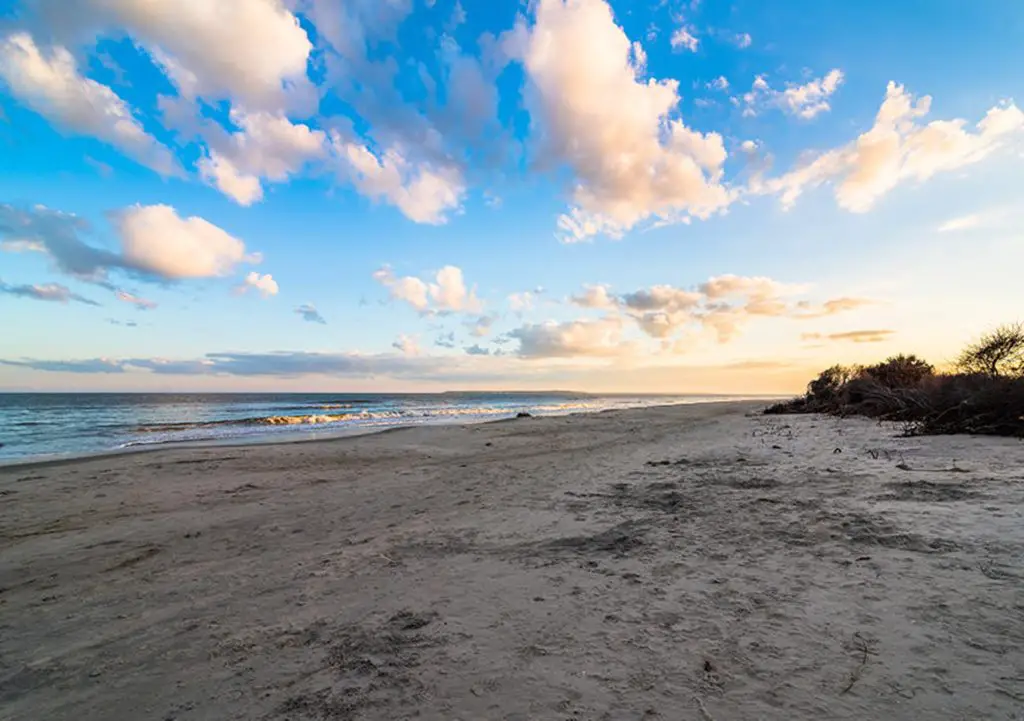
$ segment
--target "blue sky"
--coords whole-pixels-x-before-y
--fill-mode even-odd
[[[941,363],[986,326],[1013,320],[1024,299],[1013,271],[1024,261],[1024,115],[1012,101],[1024,95],[1024,5],[1007,1],[819,2],[516,0],[187,0],[162,7],[148,0],[25,0],[0,4],[0,390],[436,390],[456,388],[564,388],[625,391],[788,392],[821,366],[915,351]]]

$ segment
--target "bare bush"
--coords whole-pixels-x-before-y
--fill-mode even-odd
[[[1016,377],[1024,376],[1024,326],[1020,322],[1001,326],[983,336],[976,342],[964,349],[957,361],[957,367],[963,374],[985,374],[991,376]]]

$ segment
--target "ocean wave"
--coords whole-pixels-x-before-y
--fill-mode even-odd
[[[433,420],[486,418],[515,415],[523,411],[543,415],[599,410],[609,406],[609,404],[573,400],[568,402],[498,405],[447,405],[388,410],[354,410],[338,413],[313,413],[279,414],[241,418],[200,421],[186,421],[143,424],[132,429],[135,435],[169,435],[192,434],[197,431],[215,433],[220,431],[229,432],[232,427],[241,431],[256,430],[262,427],[289,426],[308,427],[335,424],[371,425],[411,423],[416,424]]]
[[[383,412],[361,412],[334,414],[278,415],[196,422],[176,422],[141,425],[133,430],[137,433],[162,433],[235,426],[271,426],[294,425],[317,425],[354,420],[370,420],[400,417],[400,413],[391,411]]]

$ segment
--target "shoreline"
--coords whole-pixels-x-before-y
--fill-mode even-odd
[[[315,429],[289,428],[275,433],[288,438],[273,438],[274,433],[256,434],[246,437],[237,437],[143,443],[96,451],[43,456],[33,456],[25,458],[0,459],[0,471],[6,468],[25,468],[44,467],[126,455],[183,449],[238,448],[341,441],[345,439],[411,429],[498,423],[516,420],[515,414],[504,418],[483,418],[476,420],[461,418],[450,420],[439,420],[427,423],[385,426],[358,426],[346,430],[325,428]],[[686,401],[631,408],[602,409],[591,411],[573,411],[566,413],[548,413],[531,416],[533,418],[566,417],[693,405],[732,403],[762,403],[762,399],[742,397],[711,400]],[[765,405],[778,398],[772,396],[763,398]]]
[[[758,401],[694,404],[411,428],[338,439],[256,445],[161,449],[39,466],[0,467],[0,603],[5,623],[0,688],[6,720],[102,721],[113,718],[297,721],[383,721],[415,715],[424,720],[686,718],[786,720],[1014,718],[1024,655],[1019,558],[1024,554],[1024,445],[1009,439],[976,437],[902,438],[866,419],[762,416]]]

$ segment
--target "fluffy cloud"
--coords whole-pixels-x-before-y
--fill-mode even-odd
[[[491,354],[489,349],[483,348],[479,344],[475,344],[472,346],[467,346],[464,350],[467,355],[476,356],[487,356]]]
[[[803,192],[829,182],[835,182],[835,197],[841,207],[852,212],[866,212],[880,198],[905,180],[922,182],[939,173],[958,169],[980,161],[1002,146],[1010,137],[1024,130],[1024,113],[1011,102],[991,108],[971,131],[964,119],[938,120],[923,125],[918,121],[930,111],[931,99],[928,95],[917,100],[900,85],[890,82],[872,128],[847,145],[821,154],[786,174],[772,179],[755,181],[750,185],[753,193],[778,194],[784,207],[791,207]]]
[[[643,333],[652,338],[667,341],[688,327],[708,329],[715,334],[720,342],[727,342],[738,334],[744,323],[755,317],[780,317],[796,319],[819,318],[853,310],[869,303],[864,299],[844,297],[829,300],[819,305],[806,300],[794,302],[789,298],[804,291],[803,287],[784,284],[766,277],[724,275],[711,278],[693,290],[667,285],[657,285],[621,295],[612,295],[606,286],[588,286],[583,294],[571,297],[570,302],[583,307],[602,309],[619,313],[632,320]]]
[[[171,175],[180,173],[179,165],[169,150],[147,133],[123,100],[108,87],[81,75],[74,58],[65,47],[55,46],[46,51],[39,49],[30,35],[19,31],[0,40],[0,74],[14,96],[58,127],[72,133],[91,136],[115,146],[131,158],[163,175]]]
[[[647,289],[642,289],[635,292],[626,294],[621,297],[622,304],[628,309],[643,312],[653,310],[659,310],[671,312],[683,312],[691,310],[701,302],[702,298],[700,294],[666,285],[657,285]]]
[[[439,224],[446,222],[448,214],[459,207],[465,188],[461,172],[454,166],[410,162],[398,148],[390,148],[378,156],[365,145],[343,139],[339,133],[333,132],[331,139],[331,146],[340,178],[354,185],[359,192],[373,199],[382,200],[395,206],[408,218],[418,223]]]
[[[140,206],[136,205],[111,215],[121,240],[123,262],[126,267],[148,274],[171,280],[210,277],[228,275],[239,263],[256,261],[259,257],[247,255],[244,243],[213,224],[200,217],[181,218],[173,207],[165,205]]]
[[[475,291],[467,289],[461,269],[454,266],[445,266],[436,273],[436,283],[430,285],[430,294],[437,309],[467,312],[478,312],[482,305],[475,295]]]
[[[427,283],[418,278],[410,276],[399,278],[395,277],[392,270],[388,267],[384,267],[374,273],[373,278],[389,289],[390,298],[405,302],[411,305],[420,312],[427,312],[429,304],[429,287]]]
[[[99,306],[99,303],[75,293],[65,286],[56,283],[29,285],[11,285],[0,280],[0,294],[51,302],[57,302],[66,304],[72,301],[92,306]]]
[[[618,299],[613,297],[609,292],[608,287],[604,285],[591,285],[584,287],[583,293],[577,295],[573,295],[569,300],[574,304],[585,308],[600,309],[612,309],[618,307]]]
[[[506,43],[485,32],[478,40],[479,54],[465,50],[454,40],[452,28],[420,27],[417,31],[438,31],[436,49],[429,57],[415,51],[415,45],[399,42],[397,31],[414,7],[413,0],[304,0],[299,7],[317,27],[317,42],[326,66],[327,85],[346,105],[355,124],[335,144],[340,178],[363,194],[391,204],[417,222],[439,223],[460,205],[469,166],[494,168],[507,159],[515,143],[498,118],[499,96],[496,79],[508,62]],[[420,87],[410,94],[408,79]],[[424,13],[428,23],[440,16]]]
[[[155,309],[159,305],[155,302],[135,295],[122,290],[117,290],[115,295],[118,300],[132,305],[137,309],[141,311],[145,311]]]
[[[695,35],[691,27],[682,26],[676,29],[673,33],[670,39],[670,43],[673,50],[679,50],[684,49],[693,52],[697,52],[699,45],[699,40]]]
[[[829,99],[843,81],[844,75],[840,69],[833,69],[824,77],[812,80],[803,85],[789,84],[783,91],[772,89],[762,75],[756,77],[751,90],[742,97],[746,106],[743,113],[746,117],[756,115],[760,107],[773,107],[781,109],[785,113],[805,119],[811,119],[822,113],[830,110]]]
[[[766,277],[747,277],[728,274],[711,278],[699,286],[699,291],[713,301],[731,297],[743,296],[763,300],[796,292],[798,288],[788,286]]]
[[[525,292],[513,293],[507,297],[509,307],[512,311],[519,312],[525,311],[533,308],[536,299],[535,294],[529,291],[523,291]]]
[[[701,134],[670,118],[679,103],[678,84],[675,80],[643,80],[642,55],[616,23],[605,0],[537,0],[533,24],[522,41],[521,58],[529,78],[528,103],[534,120],[538,157],[567,163],[575,173],[574,207],[558,221],[563,240],[582,240],[599,233],[617,236],[651,217],[671,222],[690,215],[704,218],[730,204],[733,195],[719,183],[726,154],[721,136],[716,133]]]
[[[605,318],[593,321],[581,320],[560,323],[552,322],[526,325],[512,331],[508,335],[519,342],[518,355],[525,358],[560,358],[582,356],[606,356],[617,355],[621,350],[620,344],[622,328],[622,322],[616,318]]]
[[[190,0],[169,5],[151,0],[84,0],[81,10],[92,24],[120,27],[150,51],[183,95],[231,99],[248,108],[274,110],[282,107],[290,91],[305,90],[308,85],[306,70],[312,44],[294,15],[283,0],[219,0],[212,2]],[[65,0],[48,0],[58,11]]]
[[[388,289],[392,299],[406,302],[422,313],[453,312],[478,313],[483,305],[477,297],[474,289],[467,288],[460,268],[453,266],[446,266],[437,271],[434,282],[429,283],[413,276],[396,277],[390,267],[385,266],[373,274],[374,279]]]
[[[326,136],[323,131],[310,129],[307,125],[294,123],[282,115],[265,112],[248,113],[238,110],[231,110],[230,119],[241,130],[211,144],[208,155],[199,161],[198,168],[204,178],[241,205],[246,206],[263,199],[262,179],[274,182],[283,182],[302,168],[308,161],[323,157],[326,149]]]
[[[391,346],[406,356],[417,356],[423,352],[415,338],[402,334]]]
[[[305,304],[297,307],[294,312],[300,316],[304,321],[314,323],[325,325],[326,321],[316,308],[310,304]]]
[[[248,255],[243,242],[198,216],[181,219],[173,208],[164,205],[144,206],[136,205],[111,214],[110,219],[119,236],[121,247],[119,253],[99,248],[85,242],[81,237],[91,229],[85,220],[74,215],[39,206],[24,209],[0,203],[0,249],[9,252],[40,252],[49,256],[59,271],[82,280],[105,284],[109,270],[119,270],[144,277],[172,280],[226,275],[241,263],[259,262],[259,255]]]
[[[240,285],[236,289],[238,293],[243,294],[252,289],[258,292],[262,297],[267,298],[278,294],[279,290],[278,284],[270,274],[260,274],[256,272],[250,272],[245,277]]]
[[[620,302],[642,330],[648,335],[655,338],[666,338],[674,334],[677,330],[693,320],[692,314],[702,301],[701,294],[665,285],[658,285],[647,289],[643,289],[621,296]]]

